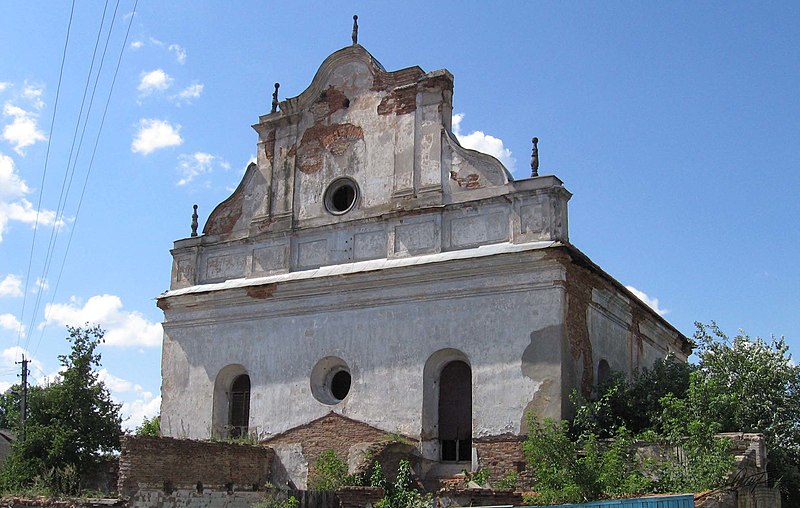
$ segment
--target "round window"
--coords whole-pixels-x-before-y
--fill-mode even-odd
[[[319,360],[312,370],[310,382],[312,394],[319,402],[329,405],[334,405],[339,403],[347,397],[350,391],[352,378],[349,367],[341,358],[330,356]]]
[[[346,213],[354,207],[359,197],[358,187],[355,181],[346,177],[334,180],[329,186],[325,193],[324,201],[326,209],[331,213],[335,215],[341,215]]]

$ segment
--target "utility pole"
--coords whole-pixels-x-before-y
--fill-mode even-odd
[[[30,361],[25,359],[23,354],[21,362],[16,362],[17,364],[21,364],[21,373],[22,387],[20,405],[20,434],[19,439],[24,440],[25,431],[26,415],[27,404],[28,384],[27,377],[29,373],[27,366]]]

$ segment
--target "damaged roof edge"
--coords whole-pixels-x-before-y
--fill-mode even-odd
[[[621,291],[628,296],[631,301],[635,302],[658,321],[670,330],[676,333],[682,340],[689,353],[692,351],[692,342],[679,330],[666,319],[658,313],[629,290],[621,283],[595,263],[584,253],[571,243],[562,243],[557,245],[567,250],[574,262],[582,265],[596,273],[607,280]]]

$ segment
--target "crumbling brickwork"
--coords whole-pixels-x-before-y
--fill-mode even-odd
[[[332,412],[323,417],[266,440],[262,443],[270,445],[301,443],[305,458],[309,464],[313,463],[321,453],[329,449],[334,450],[339,457],[346,460],[350,449],[353,444],[386,441],[390,439],[390,434],[363,423],[352,420]]]
[[[525,460],[522,446],[525,436],[498,436],[500,437],[485,438],[478,440],[473,440],[473,445],[477,451],[479,468],[487,468],[490,472],[490,482],[496,482],[511,472],[517,472],[521,478],[526,478]]]
[[[274,453],[269,447],[216,442],[210,442],[164,438],[127,436],[123,438],[120,457],[119,496],[128,497],[143,489],[163,490],[168,494],[173,490],[185,489],[223,491],[251,491],[260,489],[269,481]]]

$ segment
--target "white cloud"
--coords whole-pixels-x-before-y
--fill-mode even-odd
[[[128,430],[134,430],[141,425],[145,417],[152,418],[160,413],[161,400],[161,396],[153,397],[150,392],[144,392],[144,395],[132,401],[122,403],[121,412],[124,420],[123,427]]]
[[[20,366],[15,363],[21,360],[23,356],[30,361],[29,366],[35,379],[38,379],[37,373],[40,375],[44,373],[44,365],[37,359],[31,355],[29,351],[19,346],[15,346],[3,350],[0,354],[0,370],[15,370],[19,372]]]
[[[178,63],[183,64],[185,63],[187,55],[185,49],[181,46],[177,44],[170,44],[167,49],[174,54]]]
[[[3,238],[3,235],[7,228],[9,221],[13,220],[34,225],[37,219],[36,211],[30,201],[22,197],[31,191],[26,183],[20,177],[17,172],[12,158],[0,152],[0,242]],[[39,214],[39,224],[52,225],[57,217],[54,211],[43,209]],[[59,226],[63,225],[63,221],[59,221]]]
[[[0,314],[0,328],[6,329],[17,333],[21,331],[23,337],[25,332],[24,328],[18,319],[12,314],[6,313],[4,314]]]
[[[155,396],[150,392],[145,390],[139,385],[113,375],[107,369],[103,368],[98,373],[98,378],[106,385],[115,401],[122,401],[121,413],[123,417],[123,427],[128,430],[133,430],[140,425],[145,417],[151,418],[159,414],[161,398]],[[125,394],[133,394],[134,400],[124,400],[131,398]]]
[[[22,94],[36,109],[40,110],[44,108],[45,104],[42,99],[44,92],[44,87],[37,85],[31,85],[26,83],[23,89]]]
[[[227,162],[211,154],[202,152],[196,152],[192,154],[180,154],[178,168],[183,177],[176,184],[182,186],[187,184],[197,177],[201,175],[210,173],[217,167],[228,170],[230,166]]]
[[[3,92],[8,89],[11,85],[11,83],[7,82],[0,82],[0,92]]]
[[[140,82],[137,88],[142,95],[147,95],[152,93],[155,91],[163,91],[169,88],[174,80],[166,72],[161,69],[156,69],[152,71],[140,74]]]
[[[205,85],[198,83],[196,83],[189,86],[182,90],[176,95],[172,98],[179,102],[189,102],[193,99],[199,98],[203,91]]]
[[[21,277],[13,274],[8,274],[4,279],[0,280],[0,297],[18,297],[23,296]]]
[[[81,326],[87,323],[100,325],[105,331],[105,344],[111,346],[118,346],[123,347],[132,346],[155,347],[160,345],[162,337],[162,329],[160,323],[152,323],[142,313],[135,311],[124,311],[122,301],[117,295],[94,295],[83,304],[76,298],[72,297],[69,303],[59,304],[47,304],[45,310],[45,321],[41,326],[46,326],[54,324],[74,326]]]
[[[138,49],[139,49],[144,46],[144,43],[142,41],[138,40],[136,41],[131,42],[130,47],[135,50]]]
[[[628,290],[662,317],[667,314],[671,311],[667,309],[661,309],[659,306],[659,302],[658,298],[654,298],[649,296],[645,293],[632,286],[625,286]]]
[[[15,150],[19,155],[24,156],[24,148],[37,142],[46,140],[46,136],[38,127],[38,115],[10,103],[11,102],[5,102],[3,110],[4,115],[13,119],[11,123],[4,125],[2,133],[2,138],[13,145]]]
[[[7,228],[8,222],[12,220],[33,225],[37,223],[37,213],[31,202],[26,199],[21,199],[15,202],[8,202],[0,201],[0,243],[3,239],[3,234]],[[65,221],[61,220],[56,221],[56,212],[51,210],[43,209],[38,213],[38,224],[48,226],[55,225],[58,227],[64,226]]]
[[[172,125],[169,121],[153,119],[140,119],[139,124],[139,129],[135,136],[130,149],[135,153],[141,153],[146,155],[156,150],[182,144],[183,140],[180,135],[180,125]]]
[[[0,153],[0,199],[5,198],[13,198],[20,197],[28,193],[29,189],[27,185],[20,177],[16,171],[13,159],[10,156]]]
[[[512,156],[512,152],[504,146],[504,142],[500,139],[480,131],[474,131],[468,134],[461,134],[461,123],[465,115],[460,113],[452,116],[452,131],[460,143],[463,147],[491,155],[496,158],[512,173],[515,169],[516,159]]]

